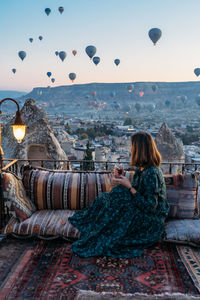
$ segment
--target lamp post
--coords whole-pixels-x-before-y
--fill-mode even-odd
[[[14,124],[10,126],[13,128],[13,134],[14,136],[17,140],[20,143],[24,137],[25,136],[26,128],[27,127],[23,122],[21,114],[19,105],[17,101],[11,98],[4,98],[4,99],[0,101],[0,108],[2,103],[8,100],[13,102],[17,105],[17,109],[16,113],[15,120]],[[0,169],[4,168],[3,167],[3,157],[4,155],[3,150],[1,144],[1,115],[2,113],[1,108],[0,111]]]

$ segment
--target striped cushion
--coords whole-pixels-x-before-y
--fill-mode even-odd
[[[164,175],[166,186],[167,196],[167,200],[170,205],[170,210],[168,216],[172,218],[177,218],[181,219],[188,218],[186,219],[197,218],[199,215],[199,210],[198,187],[198,180],[194,174],[177,174],[175,175]]]
[[[82,209],[89,205],[100,193],[109,191],[110,187],[112,174],[110,173],[105,173],[101,172],[97,173],[88,172],[82,173],[69,172],[53,171],[48,171],[36,169],[28,169],[24,171],[23,178],[23,183],[26,190],[27,194],[30,198],[35,204],[39,210],[46,209],[68,209],[77,210]]]
[[[35,206],[30,200],[27,196],[23,185],[21,180],[16,175],[12,173],[7,171],[5,173],[4,171],[0,173],[1,178],[3,191],[2,194],[4,203],[9,209],[9,214],[10,214],[16,217],[21,221],[26,219],[30,217],[36,210]]]
[[[67,171],[43,170],[31,168],[24,171],[23,183],[30,199],[35,203],[38,209],[68,209],[77,210],[85,208],[94,200],[96,196],[103,192],[109,192],[112,187],[112,173],[101,172],[91,173],[93,172],[78,173]],[[195,218],[199,216],[198,182],[194,174],[184,174],[186,175],[177,174],[175,175],[164,175],[167,192],[167,200],[170,205],[169,217],[176,218]],[[135,171],[127,171],[125,175],[131,182]]]
[[[41,236],[45,236],[49,237],[50,236],[58,237],[79,238],[79,231],[68,221],[68,217],[70,217],[76,212],[71,210],[41,210],[35,212],[30,218],[20,223],[13,216],[9,222],[2,231],[3,234],[13,234],[25,236],[35,236],[39,237]]]

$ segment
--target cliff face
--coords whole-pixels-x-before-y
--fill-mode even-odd
[[[166,123],[163,123],[157,135],[155,140],[159,151],[161,153],[163,161],[170,162],[175,162],[177,161],[184,162],[185,158],[183,143],[180,141],[176,139],[176,138]]]
[[[180,141],[176,139],[176,138],[166,123],[163,123],[155,139],[157,147],[162,157],[162,161],[165,162],[172,162],[171,171],[174,174],[180,171],[181,171],[181,165],[175,164],[177,162],[181,163],[185,163],[185,157],[183,143]],[[168,174],[170,171],[170,165],[162,165],[162,169],[163,173]]]
[[[9,122],[2,130],[2,142],[4,153],[4,157],[9,158],[19,158],[24,159],[31,158],[35,158],[37,153],[41,158],[45,158],[57,160],[62,159],[67,159],[66,155],[55,136],[50,126],[46,113],[36,105],[34,100],[28,99],[25,103],[22,109],[22,117],[24,122],[27,126],[26,136],[19,145],[13,136],[12,129],[9,125],[14,123],[14,119]]]

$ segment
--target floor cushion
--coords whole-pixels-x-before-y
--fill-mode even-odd
[[[74,215],[75,211],[69,210],[41,210],[34,212],[31,217],[27,219],[20,223],[16,218],[12,217],[2,231],[2,234],[14,234],[17,236],[31,237],[33,236],[40,237],[53,238],[52,239],[60,237],[65,238],[70,238],[77,239],[79,236],[79,232],[68,220],[68,218]]]
[[[165,227],[165,241],[172,242],[189,244],[190,245],[195,245],[200,246],[200,219],[195,220],[187,219],[180,220],[176,219],[178,220],[173,220],[166,222]]]

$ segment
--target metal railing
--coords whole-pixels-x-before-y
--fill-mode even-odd
[[[125,170],[135,169],[130,165],[130,161],[102,161],[80,160],[64,160],[42,159],[4,159],[4,163],[5,167],[1,170],[8,170],[13,172],[18,175],[20,172],[21,166],[27,164],[34,167],[38,167],[50,169],[61,170],[67,170],[76,172],[82,172],[89,171],[94,172],[105,171],[110,172],[115,165],[122,165]],[[200,163],[185,163],[176,161],[178,162],[162,162],[161,168],[165,174],[180,173],[184,174],[186,172],[194,172],[200,170]],[[86,163],[93,166],[92,170],[88,170],[84,167]]]

